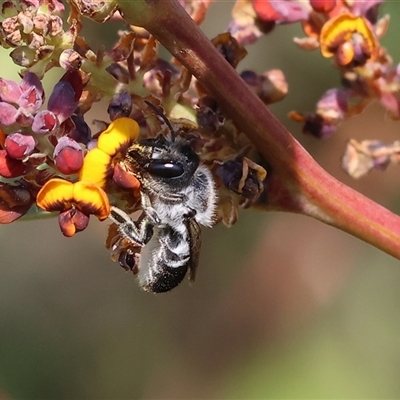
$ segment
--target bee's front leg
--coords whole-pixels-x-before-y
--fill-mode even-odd
[[[112,206],[109,217],[114,223],[118,225],[118,230],[121,235],[134,242],[141,246],[143,246],[148,243],[153,235],[153,224],[151,220],[145,212],[141,214],[137,221],[133,221],[131,217],[127,213],[120,209],[116,207]]]
[[[161,220],[158,215],[156,210],[152,207],[152,204],[150,198],[146,193],[142,192],[141,193],[141,201],[142,207],[145,212],[153,224],[155,226],[160,227],[162,224]]]

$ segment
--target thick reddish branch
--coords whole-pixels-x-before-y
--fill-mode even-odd
[[[132,24],[142,26],[155,36],[176,58],[192,72],[234,122],[249,138],[272,167],[266,208],[284,210],[309,215],[362,239],[400,259],[400,218],[396,215],[338,181],[320,167],[290,133],[249,89],[237,73],[223,58],[176,0],[144,0],[126,1],[120,0],[119,5],[125,19]]]

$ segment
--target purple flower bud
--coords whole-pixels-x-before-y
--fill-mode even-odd
[[[78,172],[82,167],[84,158],[82,149],[76,141],[65,136],[59,139],[59,141],[54,150],[54,154],[53,155],[55,163],[60,172],[66,175],[74,174]]]
[[[15,82],[13,81],[0,78],[0,100],[9,103],[14,103],[16,104],[21,95],[21,91],[19,85]]]
[[[35,74],[31,72],[27,72],[24,76],[23,80],[22,80],[20,85],[21,91],[26,91],[30,89],[32,87],[34,87],[37,92],[38,96],[42,97],[43,99],[41,100],[44,100],[44,91],[42,83],[36,74]]]
[[[108,111],[111,121],[113,121],[117,118],[124,117],[129,117],[132,110],[132,99],[128,91],[124,90],[114,95],[108,107]]]
[[[17,109],[13,106],[12,105],[5,102],[0,102],[0,124],[7,126],[11,125],[16,122]]]
[[[55,114],[49,111],[45,110],[41,111],[39,111],[34,117],[32,125],[32,128],[33,132],[41,134],[47,134],[54,130],[58,125],[58,122],[57,118]]]
[[[72,86],[69,82],[65,81],[61,81],[56,84],[48,102],[48,110],[54,113],[57,117],[60,124],[72,115],[77,107],[78,103],[75,99],[75,92]]]
[[[28,112],[33,114],[40,108],[43,103],[44,98],[43,91],[38,90],[36,86],[30,86],[26,89],[23,87],[26,85],[21,85],[22,93],[20,98],[18,102],[19,106]]]
[[[321,116],[325,122],[329,122],[332,124],[337,124],[343,119],[348,108],[348,103],[349,93],[347,90],[334,88],[326,91],[317,104],[317,114]]]
[[[78,113],[80,114],[74,114],[70,117],[72,121],[75,126],[75,128],[71,130],[68,134],[68,136],[76,141],[76,142],[86,144],[92,139],[91,132],[91,131],[88,125],[85,121],[82,114]]]
[[[25,135],[19,132],[8,135],[5,141],[5,149],[10,157],[17,159],[22,159],[32,153],[35,147],[35,141],[33,137],[29,135]]]

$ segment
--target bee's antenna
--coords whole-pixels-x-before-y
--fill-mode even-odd
[[[150,102],[146,100],[143,101],[156,113],[156,114],[162,118],[162,119],[166,124],[170,130],[172,135],[173,134],[176,133],[175,132],[169,120],[165,115],[160,109]]]

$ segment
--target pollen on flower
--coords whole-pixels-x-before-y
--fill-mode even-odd
[[[105,131],[101,133],[98,140],[97,147],[89,151],[85,157],[83,166],[80,172],[79,180],[92,182],[103,188],[104,188],[108,178],[112,176],[113,172],[113,157],[120,152],[127,148],[139,135],[139,126],[135,120],[123,117],[117,119],[111,123]]]
[[[112,157],[107,154],[103,151],[96,147],[88,152],[85,157],[82,169],[80,170],[79,179],[83,181],[87,181],[92,182],[103,188],[105,186],[107,179],[112,173],[111,165]]]
[[[125,146],[126,147],[138,138],[140,130],[139,126],[136,121],[130,118],[123,117],[117,119],[112,122],[109,126],[100,136],[98,142],[98,148],[108,155],[113,156]]]

